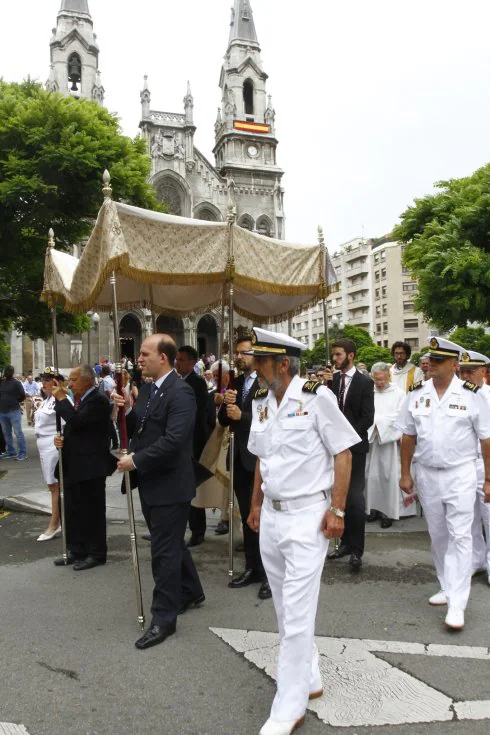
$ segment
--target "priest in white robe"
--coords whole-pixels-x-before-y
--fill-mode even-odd
[[[411,349],[410,345],[404,342],[398,341],[393,344],[391,351],[395,363],[390,367],[391,383],[406,394],[414,384],[424,379],[424,374],[421,369],[409,361],[411,354]]]
[[[370,446],[367,462],[366,475],[366,512],[373,518],[372,511],[377,511],[377,515],[381,514],[381,527],[386,528],[392,525],[392,520],[398,520],[401,516],[416,515],[415,497],[410,503],[410,497],[403,494],[399,488],[400,454],[398,441],[403,434],[394,426],[406,394],[390,382],[390,365],[381,362],[373,365],[371,375],[375,385],[374,395],[375,409],[374,423],[367,432]]]

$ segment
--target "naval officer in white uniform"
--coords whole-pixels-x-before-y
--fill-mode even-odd
[[[270,585],[278,621],[280,647],[277,674],[277,691],[269,717],[259,735],[289,735],[303,723],[308,699],[322,696],[323,692],[314,633],[321,575],[330,538],[342,536],[345,504],[350,479],[351,459],[349,448],[361,440],[339,409],[334,394],[319,383],[299,378],[300,355],[305,346],[289,336],[255,328],[251,353],[255,358],[254,365],[262,388],[257,391],[253,400],[252,421],[248,449],[258,457],[249,524],[254,531],[260,530],[260,547],[263,563]]]
[[[478,446],[477,473],[477,497],[474,512],[474,519],[472,527],[473,551],[473,560],[472,569],[473,573],[485,571],[489,585],[490,583],[490,504],[486,502],[483,487],[485,478],[484,465],[480,449]],[[489,358],[482,354],[471,350],[462,351],[460,356],[459,369],[460,378],[473,383],[479,387],[482,394],[490,401],[490,386],[485,383],[485,377],[487,373],[487,366],[490,362]],[[483,527],[485,531],[485,538],[482,531]]]
[[[416,458],[416,481],[419,497],[428,525],[434,562],[441,590],[429,599],[431,605],[448,605],[445,623],[448,628],[458,630],[464,628],[464,614],[470,594],[472,567],[472,527],[476,497],[477,477],[476,464],[478,439],[480,441],[485,471],[483,490],[486,501],[490,501],[490,404],[477,386],[456,377],[455,372],[462,348],[451,341],[433,337],[430,342],[430,380],[415,384],[406,399],[397,422],[403,432],[401,447],[401,469],[400,488],[407,493],[412,493],[414,482],[410,470],[412,458]]]

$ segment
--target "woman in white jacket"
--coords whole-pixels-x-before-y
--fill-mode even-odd
[[[56,432],[55,397],[51,394],[54,386],[53,379],[61,382],[65,379],[51,367],[47,367],[41,375],[42,385],[42,391],[44,399],[34,413],[34,426],[43,476],[51,495],[51,517],[46,531],[38,537],[37,541],[48,541],[60,535],[61,531],[59,508],[59,486],[54,474],[56,465],[58,461],[58,451],[54,445],[54,439]]]

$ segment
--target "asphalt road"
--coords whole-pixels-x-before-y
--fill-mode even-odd
[[[276,632],[272,602],[257,600],[257,585],[239,591],[227,589],[226,539],[212,537],[194,553],[208,600],[200,609],[189,611],[179,619],[177,634],[161,645],[142,653],[133,647],[138,635],[126,523],[109,525],[110,556],[106,566],[82,573],[52,566],[52,559],[60,553],[60,540],[41,544],[34,539],[46,526],[46,517],[14,512],[0,521],[0,660],[3,674],[0,692],[0,722],[23,723],[30,735],[233,735],[257,734],[268,713],[276,686],[266,674],[217,637],[209,628],[228,628]],[[318,636],[490,647],[490,589],[484,577],[475,577],[465,631],[455,635],[443,629],[444,609],[430,609],[426,600],[437,588],[426,534],[370,534],[363,573],[353,576],[344,562],[327,563],[323,577],[317,623]],[[490,661],[388,654],[378,656],[455,700],[490,700]],[[377,727],[332,728],[310,711],[300,732],[309,735],[392,733],[411,735],[488,735],[490,720],[458,721]],[[140,542],[142,578],[147,614],[152,586],[148,543]]]

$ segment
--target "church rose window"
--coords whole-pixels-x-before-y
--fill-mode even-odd
[[[158,197],[162,203],[166,204],[168,208],[168,212],[171,214],[181,216],[182,214],[182,207],[181,196],[176,185],[169,181],[164,181],[158,186],[157,191]]]

